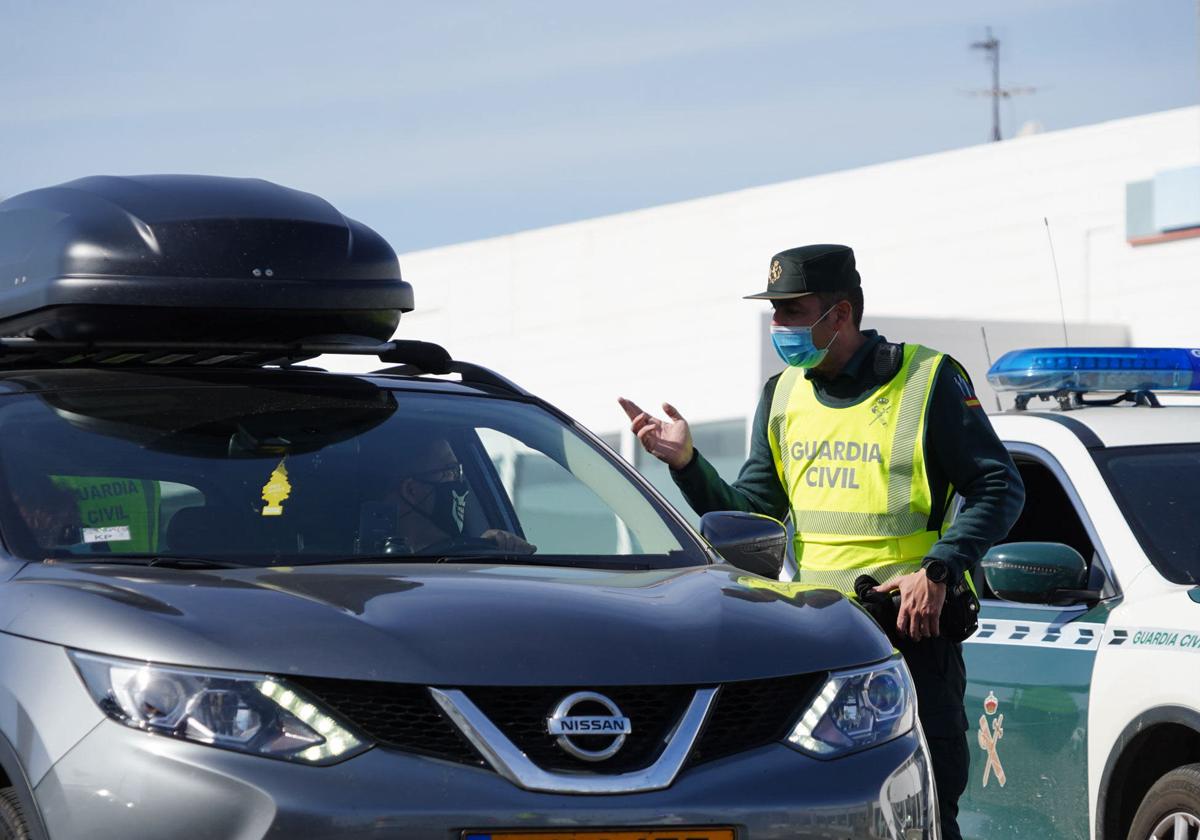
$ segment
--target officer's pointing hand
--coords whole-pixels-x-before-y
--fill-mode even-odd
[[[631,428],[646,451],[676,470],[683,469],[692,459],[694,450],[689,425],[673,406],[664,402],[663,409],[669,420],[659,419],[645,412],[633,402],[624,398],[618,398],[619,403],[631,421]]]
[[[899,591],[901,599],[897,620],[897,630],[915,641],[940,635],[940,616],[946,596],[946,584],[930,581],[922,568],[915,572],[893,578],[874,589],[879,592]]]

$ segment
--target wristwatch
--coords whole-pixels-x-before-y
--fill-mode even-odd
[[[950,571],[948,565],[943,561],[935,559],[926,562],[923,566],[927,579],[932,582],[946,584],[948,581]]]

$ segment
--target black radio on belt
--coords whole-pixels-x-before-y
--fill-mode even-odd
[[[941,613],[939,624],[940,635],[952,642],[962,642],[974,633],[978,625],[979,601],[964,577],[961,577],[953,587],[947,586],[946,600]],[[887,634],[894,644],[900,635],[897,626],[900,598],[898,592],[887,593],[874,591],[879,582],[869,575],[864,574],[855,579],[854,588],[856,598]]]

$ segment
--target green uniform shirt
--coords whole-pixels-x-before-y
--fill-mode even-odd
[[[943,365],[934,384],[925,435],[926,466],[933,499],[945,498],[948,484],[964,499],[960,513],[927,555],[945,562],[955,577],[976,564],[991,545],[1004,538],[1019,514],[1025,497],[1022,481],[1006,449],[997,437],[963,369],[950,359]],[[732,486],[723,480],[698,450],[687,466],[671,474],[684,496],[698,515],[719,509],[763,513],[782,520],[789,512],[789,500],[777,474],[770,447],[767,427],[778,375],[767,381],[755,414],[749,457]],[[867,339],[835,377],[828,379],[812,371],[806,373],[820,402],[833,408],[858,404],[890,378],[875,372],[874,357],[884,338],[873,331],[863,331]],[[942,516],[935,510],[930,530],[937,530]]]

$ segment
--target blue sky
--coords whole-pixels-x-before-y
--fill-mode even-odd
[[[983,56],[967,47],[990,24],[1002,42],[1002,83],[1039,86],[1038,94],[1008,100],[1001,109],[1007,136],[1029,120],[1050,130],[1187,105],[1200,101],[1200,13],[1196,0],[850,0],[755,2],[385,2],[109,0],[0,0],[0,196],[89,174],[185,172],[256,176],[322,194],[342,210],[381,231],[400,252],[468,240],[983,142],[989,133],[989,102],[964,94],[990,82]]]

